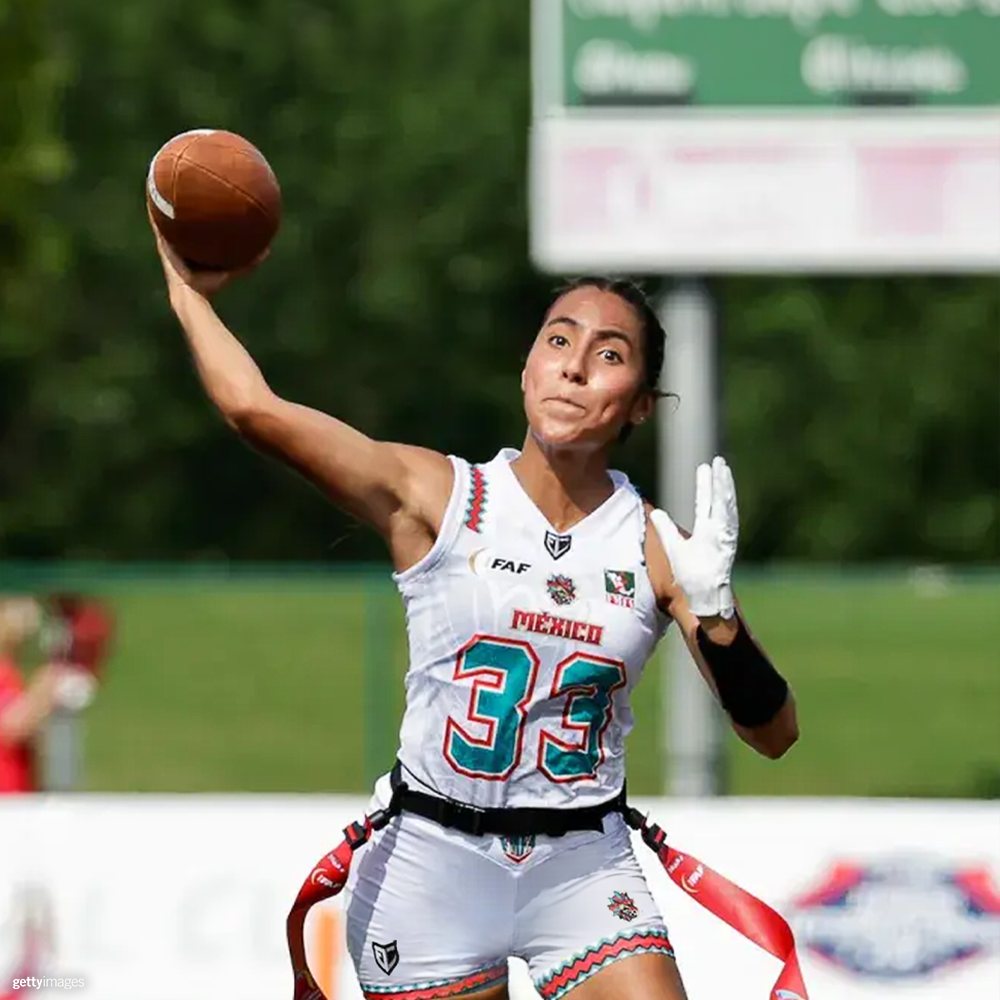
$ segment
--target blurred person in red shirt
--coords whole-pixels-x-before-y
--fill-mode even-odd
[[[39,790],[37,759],[38,741],[45,726],[55,714],[79,712],[92,701],[111,634],[111,616],[99,602],[73,594],[56,594],[48,600],[51,612],[47,623],[41,603],[30,597],[0,596],[0,793],[21,793]],[[41,630],[47,659],[26,682],[19,660],[24,643]]]
[[[40,628],[43,610],[35,599],[23,597],[0,597],[0,794],[35,791],[34,738],[56,705],[56,694],[60,678],[60,669],[48,663],[36,671],[29,684],[25,684],[18,661],[23,644]]]

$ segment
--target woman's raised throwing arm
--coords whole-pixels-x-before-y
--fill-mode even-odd
[[[200,379],[208,397],[227,423],[252,446],[285,462],[312,482],[339,508],[374,527],[389,543],[398,569],[416,562],[432,545],[449,499],[453,474],[450,462],[441,454],[427,449],[374,440],[334,417],[284,399],[273,392],[252,357],[216,314],[209,298],[239,273],[190,272],[153,227],[167,283],[170,303],[184,331]]]

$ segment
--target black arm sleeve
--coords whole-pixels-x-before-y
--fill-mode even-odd
[[[731,645],[713,644],[699,624],[696,634],[696,643],[714,679],[722,706],[735,723],[750,729],[769,723],[786,703],[789,690],[788,685],[752,639],[740,619],[739,630]]]

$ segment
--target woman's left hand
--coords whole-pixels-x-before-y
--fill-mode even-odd
[[[703,464],[698,467],[696,475],[695,519],[691,535],[685,537],[665,511],[658,509],[651,511],[650,516],[664,547],[676,581],[686,595],[690,609],[698,618],[721,617],[727,619],[735,615],[735,604],[731,582],[731,576],[737,550],[739,523],[734,479],[728,464],[721,456],[716,456],[711,465]]]

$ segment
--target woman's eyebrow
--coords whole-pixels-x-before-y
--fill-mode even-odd
[[[611,339],[617,339],[631,345],[631,341],[627,334],[617,328],[601,328],[596,333],[597,338],[602,340]],[[558,324],[564,324],[569,325],[575,328],[580,328],[584,325],[578,320],[569,316],[556,316],[549,320],[545,325],[547,327]]]

